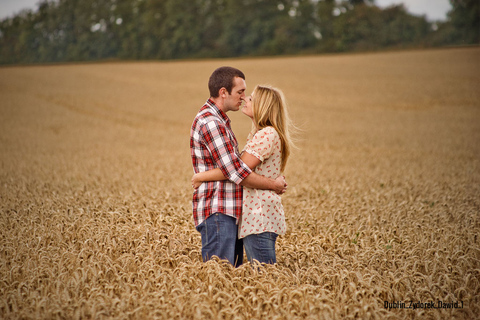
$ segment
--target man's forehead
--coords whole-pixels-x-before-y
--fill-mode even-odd
[[[245,90],[246,88],[246,83],[244,79],[240,77],[235,77],[234,80],[234,88],[238,90],[242,90],[241,89]]]

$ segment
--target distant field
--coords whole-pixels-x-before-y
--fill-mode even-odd
[[[372,319],[472,319],[480,315],[480,47],[458,49],[302,57],[176,62],[139,62],[13,67],[0,67],[0,319]],[[253,268],[246,264],[237,269],[217,260],[202,264],[200,234],[195,230],[191,210],[189,132],[193,117],[208,97],[207,80],[213,70],[220,65],[233,65],[246,72],[248,92],[257,84],[270,84],[281,88],[288,99],[291,115],[300,129],[296,150],[285,173],[290,188],[283,198],[287,219],[288,232],[277,241],[277,265]],[[251,123],[240,113],[229,114],[242,148]]]

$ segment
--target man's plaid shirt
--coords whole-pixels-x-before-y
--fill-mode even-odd
[[[242,211],[243,190],[240,184],[252,171],[240,158],[237,140],[230,126],[230,120],[227,115],[216,106],[210,98],[197,114],[192,125],[190,136],[190,146],[193,168],[196,173],[219,168],[228,179],[223,181],[206,182],[193,192],[193,215],[196,227],[211,215],[218,212],[238,219]]]

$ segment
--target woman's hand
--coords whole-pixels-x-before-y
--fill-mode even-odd
[[[193,188],[196,189],[202,184],[202,180],[201,182],[198,176],[198,174],[194,174],[192,177],[191,181],[192,185]]]

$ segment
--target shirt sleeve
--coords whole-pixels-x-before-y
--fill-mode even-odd
[[[262,162],[270,157],[273,153],[273,148],[275,144],[277,139],[279,139],[278,133],[276,131],[273,127],[267,127],[263,129],[256,132],[252,139],[248,141],[244,149],[244,151],[254,156]]]
[[[253,171],[240,159],[238,154],[236,153],[234,143],[230,138],[224,125],[218,121],[210,121],[203,125],[201,131],[206,148],[208,149],[216,165],[228,179],[238,185]]]

